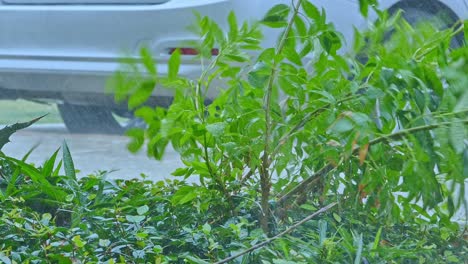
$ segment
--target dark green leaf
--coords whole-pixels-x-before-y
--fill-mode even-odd
[[[70,153],[70,151],[66,142],[64,141],[62,145],[63,159],[63,161],[65,173],[66,176],[73,180],[77,180],[76,179],[75,169],[72,157]]]
[[[26,128],[30,126],[41,119],[42,118],[46,116],[48,114],[41,116],[32,120],[28,122],[21,123],[17,123],[13,125],[9,126],[6,126],[0,130],[0,151],[3,147],[3,146],[9,142],[9,137],[13,134],[19,130]]]

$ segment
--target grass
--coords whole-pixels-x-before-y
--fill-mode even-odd
[[[24,122],[45,114],[49,114],[42,119],[37,123],[61,123],[62,121],[61,117],[55,104],[44,104],[22,100],[0,100],[0,124],[3,125],[13,124],[19,122]]]

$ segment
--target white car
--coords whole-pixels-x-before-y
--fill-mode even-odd
[[[116,105],[111,95],[105,93],[105,82],[119,66],[119,62],[123,54],[137,57],[141,46],[148,46],[157,62],[158,73],[166,74],[169,55],[174,48],[182,48],[183,60],[179,73],[188,77],[197,77],[201,73],[200,65],[193,61],[194,49],[180,44],[197,38],[186,28],[194,22],[194,11],[210,16],[222,26],[226,26],[226,19],[229,12],[233,9],[240,20],[260,20],[268,9],[279,3],[290,4],[290,0],[0,0],[0,99],[15,99],[19,98],[50,101],[58,103],[60,112],[69,130],[73,132],[111,132],[120,131],[121,127],[112,114],[128,115],[125,105]],[[443,12],[443,23],[449,26],[460,19],[468,17],[468,0],[381,0],[379,6],[392,12],[403,8],[405,16],[410,22],[430,18]],[[369,23],[360,15],[358,0],[311,0],[314,4],[327,10],[327,19],[334,22],[337,30],[343,33],[346,39],[352,40],[353,26],[362,29]],[[171,95],[163,89],[157,89],[153,99],[155,104],[164,104]],[[265,46],[272,46],[278,37],[275,32],[266,32]],[[372,13],[368,19],[375,19]]]

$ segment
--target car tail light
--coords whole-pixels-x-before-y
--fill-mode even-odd
[[[194,48],[183,47],[182,48],[178,48],[180,51],[182,56],[183,55],[194,56],[199,54],[199,52]],[[215,48],[214,47],[211,51],[211,55],[213,56],[217,56],[219,53],[219,49]],[[177,48],[169,48],[169,52],[167,53],[171,54],[174,53]]]

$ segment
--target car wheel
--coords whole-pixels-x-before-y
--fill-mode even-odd
[[[94,133],[117,134],[122,134],[125,130],[115,118],[113,115],[111,110],[103,106],[89,105],[79,105],[67,103],[58,104],[58,109],[63,120],[68,130],[73,133]]]

